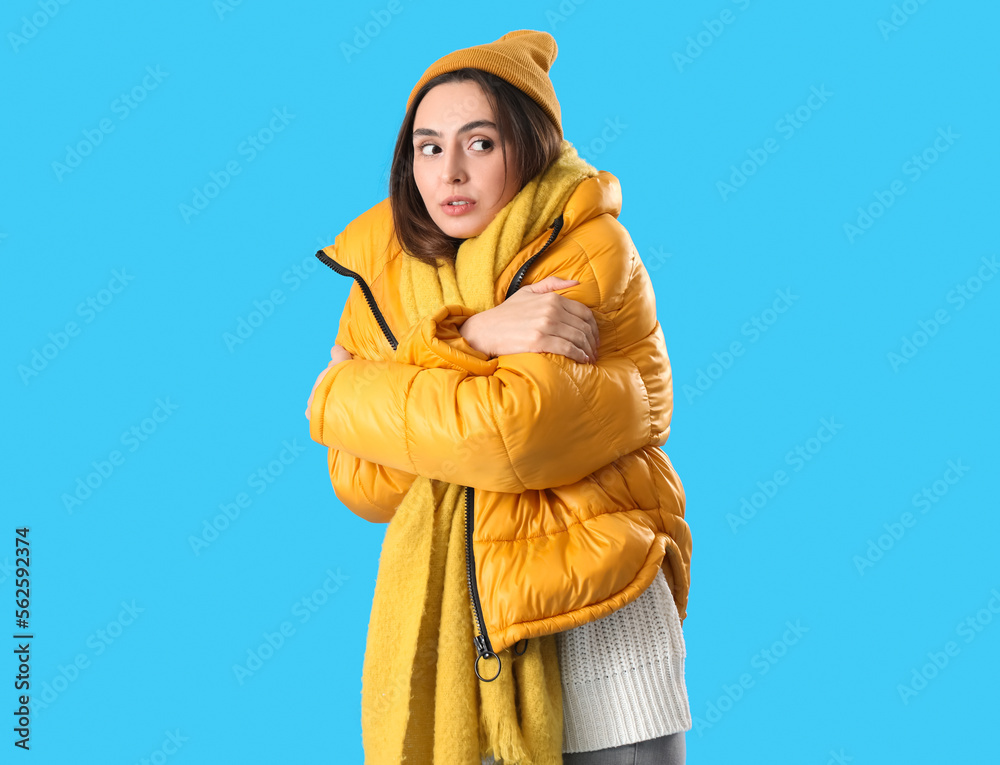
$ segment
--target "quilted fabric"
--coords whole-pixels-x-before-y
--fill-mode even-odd
[[[331,482],[338,498],[354,513],[374,523],[388,522],[417,474],[474,488],[473,559],[484,620],[495,652],[526,638],[559,632],[602,618],[638,598],[661,568],[669,582],[680,617],[686,619],[692,547],[682,484],[662,447],[669,436],[673,399],[670,365],[650,278],[628,233],[618,220],[622,200],[619,179],[604,170],[580,183],[563,209],[560,228],[546,231],[522,249],[495,281],[496,303],[502,302],[517,272],[534,255],[520,285],[536,282],[551,274],[581,282],[558,293],[590,306],[601,332],[597,364],[584,364],[553,353],[521,353],[490,358],[470,346],[458,331],[473,309],[449,304],[411,324],[397,296],[402,252],[393,238],[389,199],[383,200],[353,220],[322,253],[355,278],[335,339],[356,358],[334,365],[314,392],[310,423],[311,438],[327,447]],[[391,343],[378,317],[396,342]]]

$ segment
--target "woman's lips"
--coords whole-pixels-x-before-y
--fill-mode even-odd
[[[459,205],[445,204],[441,206],[446,214],[453,216],[459,216],[468,213],[475,207],[476,203],[474,202],[468,202],[465,204]]]

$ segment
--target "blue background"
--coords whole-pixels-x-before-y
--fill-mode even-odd
[[[2,565],[3,634],[13,635],[14,528],[31,527],[32,697],[31,752],[12,752],[15,659],[3,648],[4,761],[115,763],[361,762],[359,681],[383,527],[362,521],[337,502],[326,473],[326,449],[309,439],[304,400],[328,356],[350,281],[314,264],[314,253],[386,193],[392,146],[411,86],[437,57],[523,27],[551,31],[561,48],[552,72],[568,141],[623,184],[622,218],[652,276],[674,373],[675,413],[667,450],[684,483],[694,544],[685,672],[696,727],[687,733],[689,763],[982,762],[994,738],[1000,618],[996,493],[998,254],[997,8],[984,3],[725,1],[630,5],[597,1],[456,6],[411,2],[98,4],[14,1],[3,11],[2,205],[0,227],[4,319]],[[251,674],[234,673],[286,621],[292,631]],[[250,504],[213,537],[206,525],[243,492]],[[261,320],[239,344],[226,339],[257,309]],[[208,185],[229,163],[238,170],[216,195]],[[75,504],[66,500],[88,476],[97,487]],[[366,25],[372,37],[353,53],[343,51]],[[199,190],[212,195],[202,209],[184,214]],[[95,473],[116,449],[121,455],[109,476]]]

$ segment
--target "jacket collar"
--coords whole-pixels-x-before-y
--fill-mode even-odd
[[[580,182],[566,203],[563,214],[564,218],[560,236],[571,231],[584,222],[604,213],[608,213],[617,218],[620,213],[622,205],[622,197],[620,183],[617,177],[606,171],[599,171],[597,176],[587,178]]]
[[[392,217],[388,196],[353,220],[335,239],[333,244],[322,249],[325,254],[340,265],[358,274],[370,285],[391,259],[400,255],[402,251],[392,235]],[[620,183],[616,176],[606,171],[599,171],[597,176],[586,178],[580,182],[567,201],[563,211],[563,224],[558,236],[565,236],[586,221],[605,213],[618,217],[621,211],[622,199]],[[546,241],[549,231],[540,236],[541,243]],[[527,258],[527,254],[514,260],[521,262]],[[539,249],[531,246],[532,251]]]

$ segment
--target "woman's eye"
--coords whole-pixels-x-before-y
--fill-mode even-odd
[[[441,152],[439,151],[434,151],[441,149],[437,145],[430,143],[425,143],[418,147],[419,153],[425,156],[431,156]],[[479,152],[483,152],[488,151],[493,148],[494,142],[490,139],[477,139],[472,142],[473,147],[477,144],[485,144],[485,146],[475,150]]]

